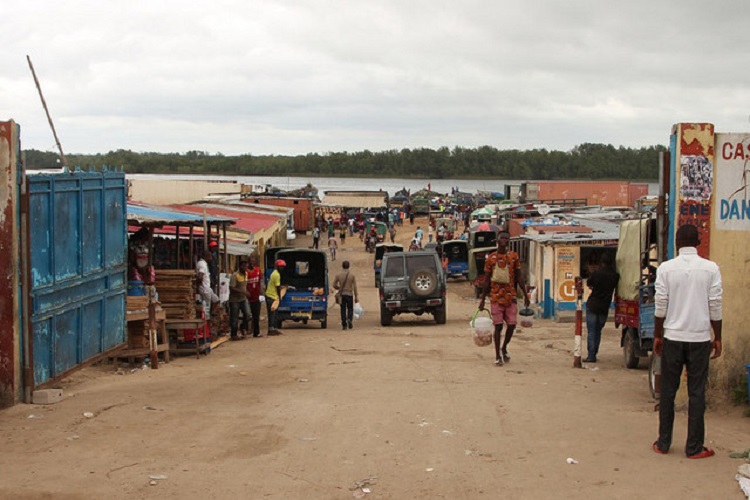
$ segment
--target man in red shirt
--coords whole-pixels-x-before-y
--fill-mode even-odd
[[[261,305],[260,298],[264,293],[261,269],[258,265],[258,257],[254,255],[250,257],[248,267],[246,272],[247,278],[247,296],[251,312],[253,337],[260,337],[260,315]]]
[[[510,358],[507,351],[507,347],[515,330],[518,310],[516,289],[519,285],[524,295],[524,303],[527,308],[530,303],[526,291],[526,283],[522,271],[518,254],[508,249],[510,237],[508,231],[499,231],[497,239],[497,250],[487,256],[485,263],[485,281],[479,305],[480,310],[484,309],[486,296],[490,294],[491,308],[491,313],[495,327],[494,334],[494,342],[496,357],[495,365],[502,365]],[[500,339],[504,322],[507,326],[504,341],[501,348]]]

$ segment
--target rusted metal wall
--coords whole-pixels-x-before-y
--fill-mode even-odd
[[[28,176],[30,233],[32,351],[34,387],[56,378],[80,364],[124,342],[125,338],[126,206],[125,177],[123,172],[77,172],[60,174]]]
[[[247,203],[251,203],[276,206],[290,208],[294,208],[294,231],[311,231],[313,227],[313,200],[304,198],[265,197],[249,197],[244,200]]]
[[[529,191],[536,191],[536,199],[546,200],[551,199],[575,199],[586,198],[589,205],[615,206],[632,206],[630,199],[630,183],[626,181],[537,181],[528,184],[535,184],[537,188]],[[527,195],[527,199],[533,199],[531,195]]]
[[[648,184],[639,184],[631,183],[629,186],[629,199],[628,206],[634,207],[637,201],[637,200],[643,197],[648,195]]]
[[[20,334],[19,281],[18,222],[18,199],[17,168],[19,148],[18,141],[18,126],[12,121],[0,122],[0,407],[12,405],[20,398],[21,389]]]

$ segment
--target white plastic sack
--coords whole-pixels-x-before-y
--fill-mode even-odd
[[[359,320],[364,314],[365,312],[363,308],[359,302],[358,302],[354,304],[353,309],[353,316],[355,320]]]

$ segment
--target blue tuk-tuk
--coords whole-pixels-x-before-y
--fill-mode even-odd
[[[282,287],[286,287],[286,293],[281,297],[277,311],[277,319],[281,328],[283,321],[301,322],[306,325],[309,320],[320,321],[322,329],[327,328],[327,317],[329,289],[326,252],[319,250],[288,248],[273,248],[266,251],[264,260],[266,269],[265,276],[266,285],[274,268],[274,264],[277,259],[285,260],[286,265],[281,271],[281,281]]]
[[[451,240],[442,242],[442,256],[447,259],[446,275],[449,277],[468,277],[469,273],[469,246],[468,241],[462,240]]]

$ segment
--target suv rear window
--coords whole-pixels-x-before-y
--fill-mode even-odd
[[[392,257],[387,260],[386,267],[384,275],[386,277],[398,277],[403,276],[403,257]]]
[[[430,255],[421,255],[406,259],[407,265],[407,272],[410,277],[416,272],[422,269],[427,268],[435,270],[435,261],[434,256]]]

